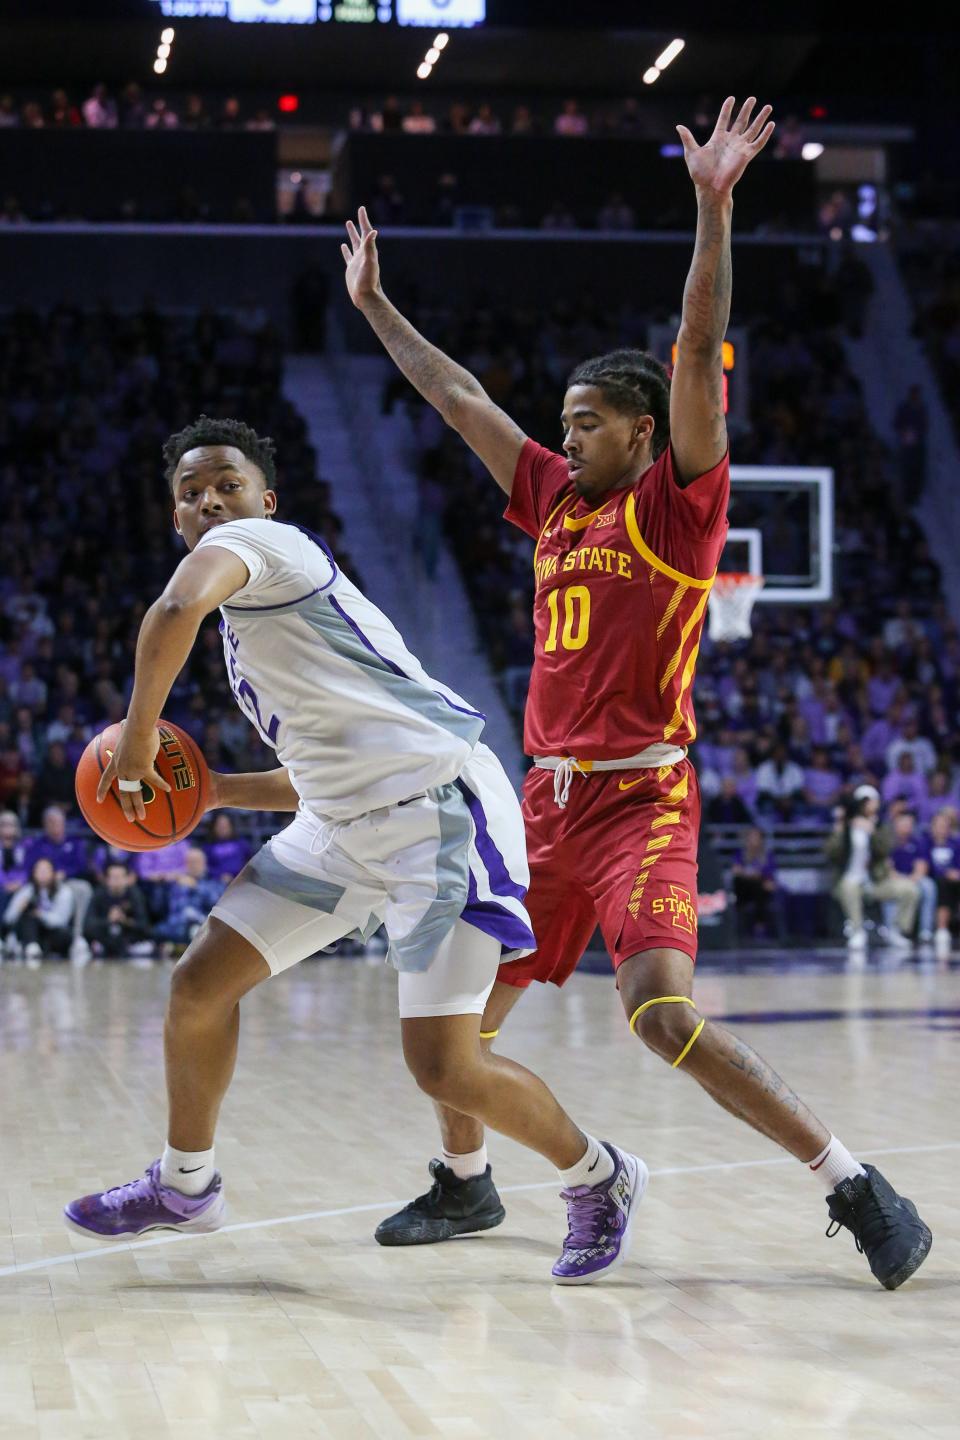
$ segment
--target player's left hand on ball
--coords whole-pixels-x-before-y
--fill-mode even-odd
[[[687,128],[679,124],[676,128],[682,142],[687,168],[696,187],[720,196],[729,195],[749,163],[766,146],[776,126],[769,118],[773,107],[767,104],[751,119],[757,98],[748,96],[734,120],[735,97],[728,97],[722,106],[714,131],[702,147]]]
[[[125,818],[130,822],[145,819],[146,814],[143,787],[144,783],[156,791],[170,791],[170,786],[156,771],[155,762],[160,743],[159,731],[155,727],[144,734],[136,735],[125,721],[116,750],[108,755],[108,764],[100,779],[97,792],[97,802],[102,804],[115,781],[140,782],[141,788],[135,791],[118,788],[117,793]]]

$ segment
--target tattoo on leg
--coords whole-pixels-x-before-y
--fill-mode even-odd
[[[800,1111],[801,1103],[798,1097],[772,1069],[768,1066],[747,1046],[742,1042],[732,1037],[733,1053],[728,1056],[729,1063],[749,1077],[758,1081],[766,1093],[779,1100],[790,1113],[796,1115]]]

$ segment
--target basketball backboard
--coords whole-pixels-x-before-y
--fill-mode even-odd
[[[720,570],[763,575],[765,583],[756,603],[822,603],[833,598],[834,503],[832,470],[828,468],[777,466],[732,466],[731,471],[730,533],[720,563]]]

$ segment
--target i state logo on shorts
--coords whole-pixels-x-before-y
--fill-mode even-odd
[[[691,892],[685,888],[670,884],[670,897],[654,899],[651,906],[652,913],[658,915],[666,913],[671,914],[673,926],[692,934],[697,926],[697,915],[696,908],[691,902]]]

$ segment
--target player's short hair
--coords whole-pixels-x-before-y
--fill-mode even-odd
[[[175,471],[184,454],[197,447],[226,446],[240,450],[248,460],[257,465],[263,473],[267,488],[273,488],[276,483],[275,444],[271,438],[259,436],[252,428],[237,420],[212,418],[202,413],[194,422],[168,438],[163,447],[164,475],[172,490]]]
[[[567,387],[575,385],[591,385],[601,390],[606,401],[617,410],[630,416],[651,415],[655,425],[652,441],[652,452],[655,459],[669,444],[669,416],[670,380],[664,366],[649,353],[634,349],[619,349],[583,362],[574,369],[568,378]]]

